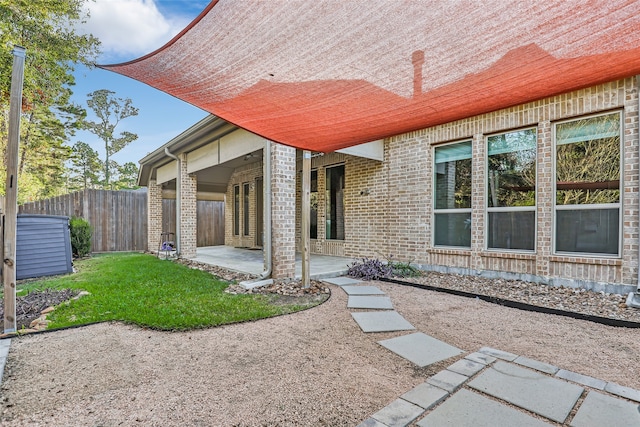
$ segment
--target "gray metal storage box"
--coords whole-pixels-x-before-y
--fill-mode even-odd
[[[72,257],[70,240],[69,217],[63,216],[20,214],[17,218],[16,271],[16,279],[21,279],[70,273],[72,272]]]

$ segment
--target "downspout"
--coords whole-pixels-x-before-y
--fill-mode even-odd
[[[272,211],[271,207],[272,203],[272,192],[271,183],[272,179],[271,162],[271,141],[265,141],[265,144],[263,158],[263,216],[263,227],[264,233],[263,250],[265,261],[265,269],[260,276],[259,280],[270,278],[272,273]]]
[[[176,252],[176,256],[179,257],[180,255],[180,246],[181,246],[180,242],[181,214],[181,181],[180,177],[181,167],[181,163],[180,159],[169,151],[168,147],[165,147],[164,151],[167,156],[177,161],[176,189]]]

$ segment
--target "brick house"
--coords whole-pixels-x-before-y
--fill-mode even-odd
[[[392,137],[338,152],[312,156],[311,193],[311,253],[357,257],[389,257],[418,264],[422,269],[520,279],[618,292],[634,291],[638,282],[639,199],[638,194],[638,141],[639,77],[631,77]],[[140,184],[149,187],[149,236],[158,236],[159,189],[177,181],[176,163],[180,163],[182,224],[181,241],[183,257],[195,255],[194,191],[225,192],[225,244],[236,247],[262,247],[263,146],[268,141],[211,116],[141,160]],[[301,151],[272,142],[273,242],[274,277],[291,277],[294,253],[300,244],[300,207]]]

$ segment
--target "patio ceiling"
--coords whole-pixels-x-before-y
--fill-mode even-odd
[[[299,148],[327,152],[547,97],[640,73],[640,2],[619,0],[550,0],[538,1],[504,0],[470,1],[414,0],[324,0],[300,1],[214,0],[195,21],[161,49],[128,63],[102,66],[150,85],[201,108],[225,120],[271,140]]]

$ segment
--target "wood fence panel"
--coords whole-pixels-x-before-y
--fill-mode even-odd
[[[78,192],[41,201],[32,202],[19,206],[19,213],[26,213],[48,215],[78,216],[87,219],[93,228],[92,245],[92,252],[157,250],[157,247],[147,248],[147,195],[145,191],[85,190]],[[224,201],[198,201],[198,230],[197,246],[224,245]],[[175,232],[176,202],[172,199],[165,199],[162,204],[163,212],[163,231]],[[158,243],[161,236],[157,236]]]

